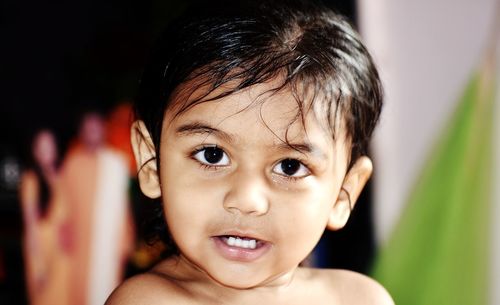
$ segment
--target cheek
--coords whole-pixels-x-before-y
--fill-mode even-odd
[[[191,165],[183,163],[183,160],[171,160],[168,166],[163,166],[161,175],[162,187],[162,197],[166,220],[170,231],[174,239],[181,239],[175,242],[182,243],[189,242],[194,236],[199,238],[201,233],[205,234],[210,222],[214,215],[218,210],[221,195],[219,189],[211,187],[208,183],[204,182],[195,175],[189,169]]]
[[[316,193],[309,193],[306,195],[289,196],[288,200],[282,202],[282,204],[276,204],[276,218],[281,219],[277,222],[284,224],[280,227],[282,239],[289,245],[285,248],[290,249],[290,253],[286,254],[303,259],[312,250],[320,238],[326,226],[330,211],[333,205],[330,196],[320,196]]]
[[[208,212],[204,210],[205,202],[194,192],[187,193],[188,188],[181,187],[176,182],[177,188],[167,187],[162,190],[163,194],[163,204],[165,215],[165,219],[172,237],[177,245],[180,249],[191,248],[195,247],[196,237],[200,237],[200,230],[203,230],[206,221],[203,216]]]

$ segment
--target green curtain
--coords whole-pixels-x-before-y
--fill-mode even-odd
[[[470,80],[445,131],[441,135],[410,195],[405,209],[389,240],[380,251],[375,261],[373,272],[373,276],[386,287],[398,305],[484,305],[488,304],[489,281],[488,267],[490,260],[490,241],[492,201],[492,146],[494,94],[494,64],[490,62],[482,66]]]

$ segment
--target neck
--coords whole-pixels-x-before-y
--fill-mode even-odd
[[[207,294],[211,294],[226,298],[230,300],[236,300],[242,297],[258,294],[262,297],[266,296],[279,299],[288,296],[292,285],[295,279],[297,267],[280,274],[278,274],[266,279],[254,286],[243,288],[235,287],[219,282],[213,278],[205,271],[201,269],[182,255],[181,256],[169,259],[165,266],[167,270],[166,273],[172,274],[177,281],[184,283],[190,283],[190,288],[199,291],[203,291]]]

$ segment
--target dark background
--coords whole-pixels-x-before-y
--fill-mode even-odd
[[[42,127],[50,127],[55,131],[63,154],[71,137],[75,134],[79,115],[83,110],[96,109],[105,112],[118,102],[134,98],[141,72],[152,44],[167,22],[189,5],[189,1],[133,0],[119,0],[29,1],[1,0],[0,5],[0,122],[1,133],[0,138],[0,284],[0,304],[25,304],[24,285],[20,240],[22,232],[22,224],[17,197],[16,177],[20,171],[28,139],[33,131]],[[325,267],[338,267],[367,272],[373,252],[373,240],[369,185],[346,228],[339,232],[327,233],[327,237],[320,244],[316,258],[318,265]],[[323,1],[356,22],[356,6],[353,0]]]

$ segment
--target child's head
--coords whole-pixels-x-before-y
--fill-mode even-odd
[[[105,132],[104,119],[100,113],[96,111],[90,111],[83,114],[80,124],[79,131],[79,139],[84,146],[89,149],[95,149],[100,147],[104,144],[105,138]]]
[[[169,27],[154,51],[151,61],[144,73],[136,108],[138,122],[133,127],[133,144],[139,169],[139,181],[144,194],[152,198],[161,198],[163,212],[158,215],[168,245],[215,280],[241,288],[267,281],[297,265],[313,248],[326,226],[335,229],[343,227],[358,196],[371,173],[371,162],[364,156],[382,106],[382,91],[377,72],[367,51],[358,36],[344,19],[324,8],[301,3],[271,2],[257,5],[204,7],[189,12]],[[252,264],[262,264],[260,271],[256,271]]]

